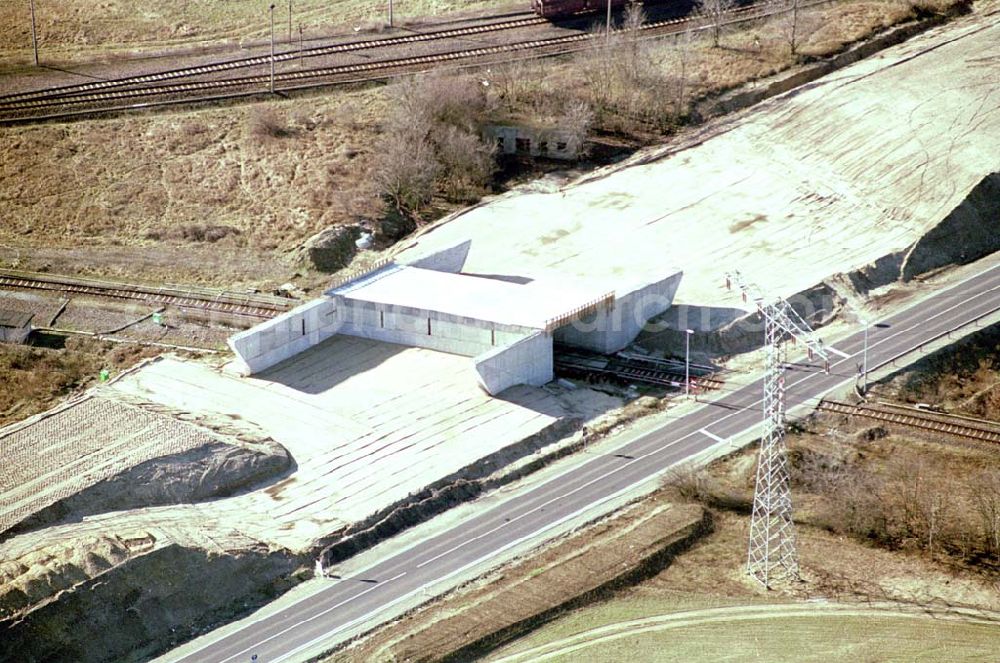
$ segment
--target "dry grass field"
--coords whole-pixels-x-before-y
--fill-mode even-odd
[[[1000,627],[996,623],[946,620],[937,615],[911,614],[906,612],[856,607],[835,610],[828,606],[785,605],[751,610],[744,606],[730,609],[711,609],[677,613],[675,603],[668,601],[645,604],[646,617],[624,621],[614,606],[605,606],[582,615],[573,623],[560,623],[487,659],[496,663],[525,663],[533,661],[612,663],[623,660],[704,663],[757,660],[779,663],[846,661],[973,662],[988,660],[995,650]]]
[[[0,385],[16,385],[16,388],[0,388],[0,427],[45,410],[69,394],[80,391],[96,383],[101,369],[120,370],[158,352],[135,345],[118,345],[82,337],[71,337],[66,340],[66,348],[60,349],[7,345],[0,345]]]
[[[196,0],[159,2],[155,0],[106,0],[96,4],[88,0],[35,0],[39,49],[48,61],[86,60],[109,55],[160,49],[182,45],[202,46],[220,42],[242,43],[266,38],[269,34],[268,3],[251,0]],[[377,28],[386,20],[388,2],[363,2],[359,0],[293,0],[292,5],[293,38],[298,40],[298,25],[307,39],[355,27]],[[0,60],[3,64],[28,63],[31,59],[30,6],[25,2],[5,2],[0,8]],[[403,23],[424,17],[442,17],[456,12],[487,9],[493,12],[517,8],[517,3],[482,0],[405,0],[394,4],[394,20]],[[275,2],[276,37],[287,41],[288,2]]]
[[[307,238],[325,227],[377,220],[386,212],[372,178],[390,97],[383,88],[372,87],[265,102],[168,111],[67,123],[0,128],[0,265],[109,276],[131,280],[194,282],[232,286],[275,287],[303,270],[294,250]],[[617,133],[633,146],[661,140],[676,122],[673,89],[677,50],[668,42],[644,43],[641,77],[626,73],[630,87],[612,94],[597,88],[611,73],[592,70],[593,54],[494,69],[491,91],[496,112],[540,116],[557,113],[579,99],[596,107],[596,130]],[[764,24],[725,35],[720,49],[701,39],[691,45],[686,100],[791,67],[795,60],[773,30]],[[801,49],[806,52],[826,52],[914,14],[911,6],[893,0],[836,3],[821,10],[823,28],[812,33]],[[424,216],[442,214],[454,206],[437,203]],[[646,104],[649,90],[668,90],[654,103]],[[630,111],[639,105],[644,109],[638,118]],[[69,1],[61,8],[83,7]]]

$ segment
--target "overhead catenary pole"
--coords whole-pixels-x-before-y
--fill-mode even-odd
[[[868,333],[870,324],[868,320],[864,320],[864,345],[862,371],[862,393],[867,394],[867,367],[868,345]]]
[[[288,43],[291,44],[293,39],[292,28],[292,0],[288,0]]]
[[[271,3],[270,8],[270,72],[269,87],[272,94],[274,93],[275,63],[274,30],[274,13],[275,5]]]
[[[606,43],[610,43],[611,25],[611,0],[607,0],[606,25]]]
[[[30,0],[31,25],[32,37],[32,43],[34,59],[34,65],[39,67],[39,59],[37,41],[36,21],[35,14],[34,0]]]
[[[393,0],[389,0],[388,9],[388,27],[393,29]]]

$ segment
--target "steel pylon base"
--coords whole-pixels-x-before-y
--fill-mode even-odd
[[[769,310],[764,309],[766,365],[763,404],[764,426],[758,458],[748,551],[747,572],[769,589],[775,582],[799,579],[799,574],[792,509],[789,466],[784,437],[784,378],[785,356],[782,329]]]

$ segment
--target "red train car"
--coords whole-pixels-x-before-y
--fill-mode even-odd
[[[532,6],[535,13],[542,17],[551,18],[606,10],[609,0],[532,0]],[[612,8],[622,7],[630,0],[610,0]]]

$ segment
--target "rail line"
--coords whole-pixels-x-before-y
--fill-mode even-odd
[[[281,298],[203,289],[184,289],[173,287],[157,287],[101,281],[71,277],[5,270],[0,270],[0,288],[24,290],[36,290],[59,292],[120,300],[132,300],[196,310],[259,319],[270,319],[290,309],[293,302]]]
[[[955,436],[967,439],[996,443],[1000,443],[1000,423],[956,415],[937,412],[930,412],[910,407],[886,403],[867,403],[851,404],[823,399],[816,410],[850,416],[859,416],[876,420]]]
[[[679,388],[683,387],[685,378],[684,363],[675,360],[657,359],[624,353],[608,356],[582,350],[558,347],[554,355],[555,372],[559,375],[588,379],[600,378],[623,382],[636,382],[657,386]],[[714,371],[714,367],[692,364],[690,372],[692,389],[703,391],[719,389],[724,385],[723,381],[710,376]]]
[[[102,81],[0,98],[0,122],[7,123],[60,118],[189,102],[205,102],[268,93],[271,75],[266,74],[178,83],[154,84],[163,81],[270,63],[270,55],[110,81]],[[275,72],[275,92],[289,91],[355,82],[376,80],[428,70],[432,65],[481,61],[491,56],[530,52],[537,56],[559,55],[576,50],[596,36],[586,32],[475,48],[286,72]],[[427,33],[314,48],[309,57],[364,48],[373,48],[411,41],[452,38],[467,35],[544,23],[544,19],[533,17],[492,24]],[[675,33],[680,25],[703,22],[699,18],[681,17],[647,23],[640,28],[646,36]],[[737,8],[725,23],[730,24],[757,19],[776,12],[762,11],[759,4]],[[275,56],[275,62],[299,58],[298,51],[289,51]],[[822,5],[830,0],[817,0],[802,6]],[[711,27],[700,25],[698,31]]]
[[[118,79],[95,81],[52,88],[0,95],[0,105],[5,105],[9,102],[52,97],[60,98],[120,87],[153,83],[180,78],[202,75],[258,66],[269,65],[271,61],[270,55],[261,55],[196,66],[185,67]],[[530,17],[480,25],[399,36],[314,47],[275,54],[274,63],[280,63],[305,58],[311,58],[363,50],[441,40],[533,26],[548,23],[545,19],[530,14]]]

